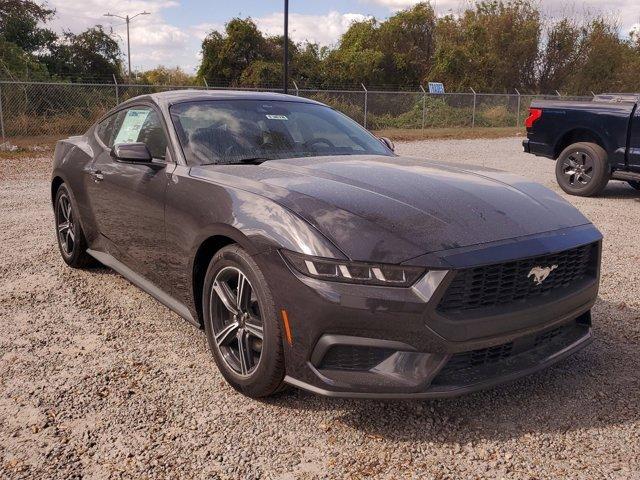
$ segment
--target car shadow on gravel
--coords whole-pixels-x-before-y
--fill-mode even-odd
[[[611,181],[604,190],[597,198],[616,199],[630,199],[640,201],[640,191],[635,189],[623,182]]]
[[[640,420],[640,404],[637,400],[637,393],[640,389],[640,363],[638,353],[640,310],[600,300],[594,309],[594,343],[554,367],[509,384],[457,398],[419,401],[377,401],[324,398],[296,390],[270,401],[286,408],[330,412],[335,412],[333,424],[325,428],[346,428],[360,431],[369,436],[398,441],[427,441],[456,444],[486,440],[501,440],[516,439],[531,433],[559,433],[631,423]]]

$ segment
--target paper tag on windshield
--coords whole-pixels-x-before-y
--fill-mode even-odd
[[[268,114],[265,116],[269,119],[274,120],[288,120],[288,118],[284,115],[276,115]]]

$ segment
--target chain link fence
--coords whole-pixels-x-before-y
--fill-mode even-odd
[[[421,89],[417,91],[383,91],[367,90],[364,85],[361,90],[346,90],[292,89],[289,93],[325,103],[344,113],[370,130],[478,127],[517,127],[522,126],[532,100],[538,98],[560,98],[556,96],[510,94],[463,93],[430,94]],[[13,140],[38,137],[59,138],[70,135],[81,134],[103,114],[118,104],[135,96],[177,89],[213,89],[217,87],[101,84],[0,81],[0,131],[3,143]],[[274,88],[257,88],[244,90],[269,91],[282,91]],[[589,99],[592,97],[559,97],[565,99]]]

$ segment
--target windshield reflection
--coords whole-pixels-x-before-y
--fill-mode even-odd
[[[354,121],[326,106],[317,104],[287,101],[229,100],[214,100],[210,101],[188,102],[172,106],[170,110],[172,120],[188,163],[192,165],[217,164],[257,164],[274,159],[317,156],[348,155],[392,155],[391,151],[377,139]]]

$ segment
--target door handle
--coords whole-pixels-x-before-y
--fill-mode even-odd
[[[100,170],[93,170],[95,171],[91,171],[90,174],[96,183],[97,182],[102,181],[104,178],[104,176]]]

